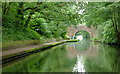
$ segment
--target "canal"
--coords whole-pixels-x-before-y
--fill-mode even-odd
[[[92,42],[91,42],[88,40],[82,40],[82,41],[70,43],[66,43],[56,46],[44,51],[36,53],[14,61],[3,65],[3,72],[116,72],[120,71],[120,47],[112,46],[110,46],[103,44]]]

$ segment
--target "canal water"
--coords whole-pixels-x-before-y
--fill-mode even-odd
[[[9,63],[3,66],[3,72],[116,72],[120,71],[120,48],[115,46],[110,46],[103,44],[91,42],[88,40],[82,40],[82,41],[71,43],[65,43],[54,47],[44,51],[33,54],[29,56],[27,56],[21,59],[19,59],[15,61]]]

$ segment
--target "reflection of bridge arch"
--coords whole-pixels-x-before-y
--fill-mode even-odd
[[[72,57],[76,57],[78,54],[79,56],[86,55],[88,57],[92,57],[97,55],[98,53],[99,48],[98,47],[94,45],[90,45],[90,46],[87,50],[83,51],[77,50],[78,49],[74,47],[74,45],[70,46],[67,46],[66,48],[68,57],[69,56]]]
[[[67,35],[70,36],[74,37],[76,32],[81,31],[79,30],[87,31],[90,35],[90,37],[96,37],[97,35],[97,30],[93,28],[93,26],[90,27],[92,28],[89,28],[85,25],[77,25],[77,27],[76,29],[73,25],[70,27],[68,27],[68,31]]]

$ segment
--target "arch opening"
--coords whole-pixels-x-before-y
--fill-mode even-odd
[[[74,36],[74,39],[78,39],[81,40],[86,39],[90,39],[90,33],[86,31],[82,30],[80,30],[76,32]]]

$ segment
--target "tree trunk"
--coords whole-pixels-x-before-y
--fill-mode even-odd
[[[7,7],[7,2],[5,2],[4,9],[4,15],[6,13]]]
[[[27,10],[32,9],[28,18],[26,21],[24,26],[25,28],[26,29],[30,21],[32,16],[36,10],[39,6],[40,4],[44,3],[42,2],[36,4],[39,5],[37,6],[33,8],[28,8],[24,9]]]
[[[7,6],[7,11],[6,15],[8,15],[9,10],[10,6],[12,3],[13,2],[10,2],[8,8]]]
[[[23,23],[23,15],[24,17],[23,12],[23,2],[20,2],[19,5],[19,7],[17,11],[17,15],[16,18],[17,16],[15,27],[16,25],[16,29],[17,28],[21,27],[22,29]]]
[[[7,2],[5,2],[3,15],[2,20],[3,22],[5,19],[5,15],[7,8]]]
[[[34,11],[31,11],[29,16],[25,23],[25,26],[23,27],[27,28],[29,21],[30,23],[31,18],[34,13]]]
[[[115,11],[113,14],[113,18],[112,23],[113,21],[113,26],[115,30],[116,37],[118,42],[116,43],[120,44],[120,34],[118,30],[118,27],[116,22]]]
[[[3,18],[2,16],[2,21],[6,20],[5,19],[5,15],[8,15],[8,13],[10,6],[12,2],[9,3],[9,6],[7,6],[7,2],[5,2],[4,9]]]
[[[18,15],[22,15],[21,18],[22,20],[23,18],[23,2],[19,3]]]

